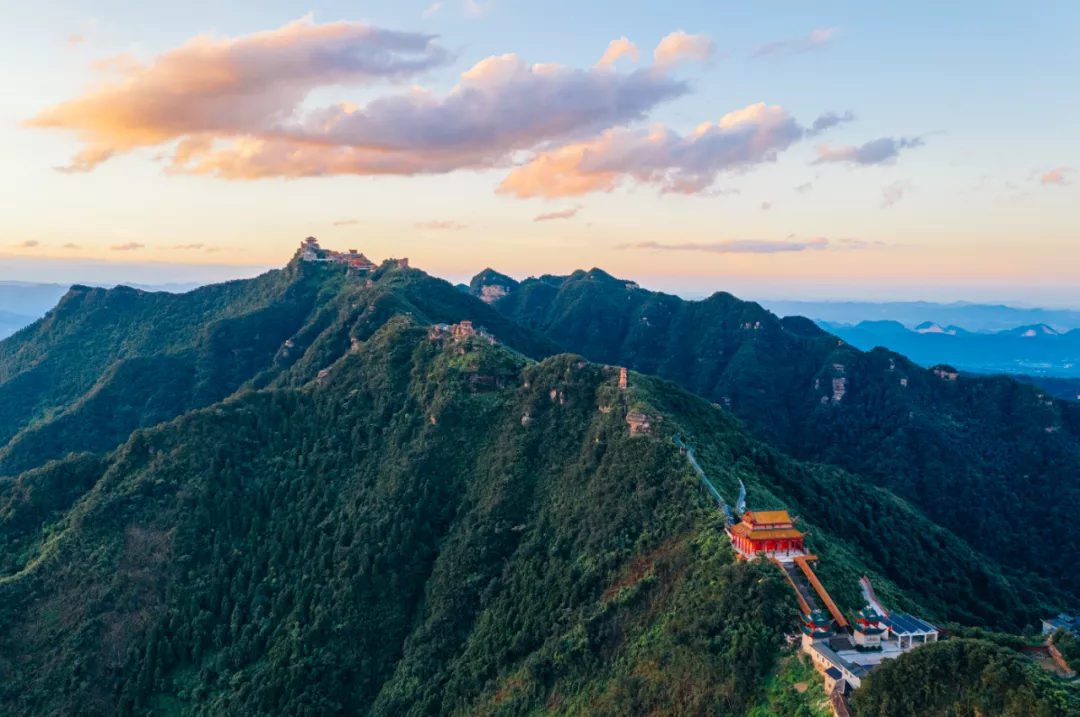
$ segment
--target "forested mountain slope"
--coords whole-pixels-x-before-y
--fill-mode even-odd
[[[303,381],[320,360],[338,355],[350,341],[395,313],[412,313],[428,321],[473,320],[491,326],[507,344],[540,357],[556,352],[551,342],[518,327],[482,303],[417,270],[380,269],[369,283],[347,279],[344,268],[293,261],[286,268],[252,279],[204,287],[184,294],[150,293],[124,287],[111,290],[75,286],[46,317],[0,344],[0,475],[13,475],[75,451],[110,451],[138,427],[149,427],[228,397],[241,388],[262,386],[292,378],[291,369],[298,358]],[[315,351],[307,351],[312,342],[320,343]]]
[[[628,392],[619,392],[616,371],[561,355],[536,364],[484,340],[435,340],[413,317],[393,316],[304,385],[251,391],[156,428],[137,431],[118,451],[103,457],[73,456],[0,485],[0,544],[5,558],[0,583],[0,712],[19,715],[183,714],[523,715],[543,710],[586,715],[741,713],[753,707],[796,613],[792,594],[774,567],[736,563],[720,522],[684,458],[666,436],[631,436],[621,405],[650,413],[663,427],[695,440],[705,464],[725,491],[745,480],[755,504],[788,505],[802,511],[814,548],[830,567],[821,576],[845,607],[859,604],[855,578],[868,571],[891,601],[951,619],[1023,621],[1037,612],[1039,595],[996,569],[896,499],[835,469],[795,463],[749,437],[731,417],[669,383],[634,375]],[[850,492],[846,517],[816,496]]]
[[[780,320],[757,305],[723,293],[694,302],[644,290],[596,269],[567,276],[526,280],[492,305],[509,317],[596,361],[625,365],[672,380],[737,414],[761,437],[794,456],[841,466],[906,498],[933,519],[994,560],[1018,570],[1036,571],[1080,599],[1080,573],[1074,569],[1074,556],[1080,553],[1080,524],[1073,518],[1080,510],[1080,405],[1053,400],[1037,388],[1000,377],[956,379],[950,370],[930,371],[884,349],[862,353],[797,316]]]
[[[543,356],[552,345],[456,289],[415,270],[384,270],[367,282],[326,267],[299,267],[291,282],[316,296],[300,327],[231,398],[134,432],[115,450],[75,454],[0,481],[0,713],[18,715],[308,715],[743,714],[758,705],[784,636],[796,627],[793,594],[773,566],[736,563],[716,511],[669,436],[676,432],[695,445],[700,459],[721,490],[734,496],[741,479],[756,507],[788,507],[801,516],[827,587],[843,608],[860,607],[857,577],[869,573],[884,600],[934,619],[1017,629],[1065,602],[1052,585],[1003,569],[890,494],[836,468],[796,462],[750,436],[730,414],[664,380],[633,374],[627,391],[619,391],[617,370],[561,354],[538,363],[481,337],[461,340],[432,334],[429,324],[469,318],[525,352]],[[138,358],[158,372],[163,398],[173,356],[151,352]],[[646,412],[655,426],[652,435],[630,435],[627,410]],[[199,336],[207,324],[189,316],[185,333]]]

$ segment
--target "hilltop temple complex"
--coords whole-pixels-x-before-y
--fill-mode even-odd
[[[889,612],[879,602],[867,577],[860,580],[867,605],[853,614],[846,615],[832,599],[814,572],[810,562],[819,560],[807,551],[805,541],[807,534],[795,527],[797,520],[792,518],[787,510],[746,510],[746,487],[741,485],[741,491],[733,510],[705,474],[691,448],[675,435],[673,440],[687,458],[700,479],[702,486],[724,515],[725,530],[739,559],[750,561],[766,559],[778,566],[795,592],[800,610],[801,650],[811,658],[816,669],[823,675],[834,715],[848,715],[847,695],[859,686],[870,671],[882,662],[938,639],[939,632],[936,627],[914,616]]]
[[[745,557],[751,557],[764,552],[768,557],[785,558],[805,555],[803,541],[805,534],[795,528],[794,521],[784,509],[773,511],[748,511],[742,515],[742,521],[731,529],[732,542],[737,551]]]
[[[380,267],[355,249],[350,249],[346,252],[322,249],[315,237],[307,237],[300,245],[300,259],[309,262],[319,262],[343,264],[350,269],[359,273],[369,273]],[[409,265],[408,258],[386,260],[395,264],[399,268],[407,268]]]

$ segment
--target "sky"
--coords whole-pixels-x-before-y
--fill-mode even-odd
[[[332,248],[358,248],[373,259],[408,256],[414,266],[459,282],[488,266],[520,278],[596,266],[647,286],[689,295],[726,290],[751,298],[962,299],[1080,307],[1080,139],[1079,46],[1080,4],[1073,2],[756,3],[703,0],[619,4],[608,0],[408,0],[307,4],[278,0],[190,1],[178,4],[59,0],[47,4],[6,1],[0,43],[0,280],[112,282],[215,281],[283,265],[307,235]]]

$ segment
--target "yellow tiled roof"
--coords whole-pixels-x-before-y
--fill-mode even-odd
[[[741,523],[733,527],[732,531],[751,540],[768,540],[802,538],[805,534],[794,528],[764,529],[758,528],[751,529],[746,523]]]
[[[792,519],[786,510],[776,510],[774,511],[750,511],[748,514],[754,524],[765,524],[792,523]]]

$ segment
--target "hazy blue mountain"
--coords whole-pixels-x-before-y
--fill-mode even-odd
[[[961,302],[951,303],[938,303],[918,301],[908,302],[869,302],[777,301],[763,300],[757,303],[781,316],[805,316],[821,322],[855,324],[865,321],[896,321],[911,329],[925,322],[934,323],[942,327],[961,326],[972,332],[989,332],[1007,330],[1020,326],[1044,324],[1060,332],[1080,328],[1080,311],[1065,309],[1026,308]]]
[[[1024,325],[1002,331],[977,333],[952,325],[925,322],[910,330],[897,321],[864,321],[854,325],[820,321],[822,327],[860,349],[867,350],[880,346],[902,354],[925,367],[945,363],[970,372],[1024,374],[1052,376],[1080,376],[1080,329],[1062,333],[1047,324]]]

